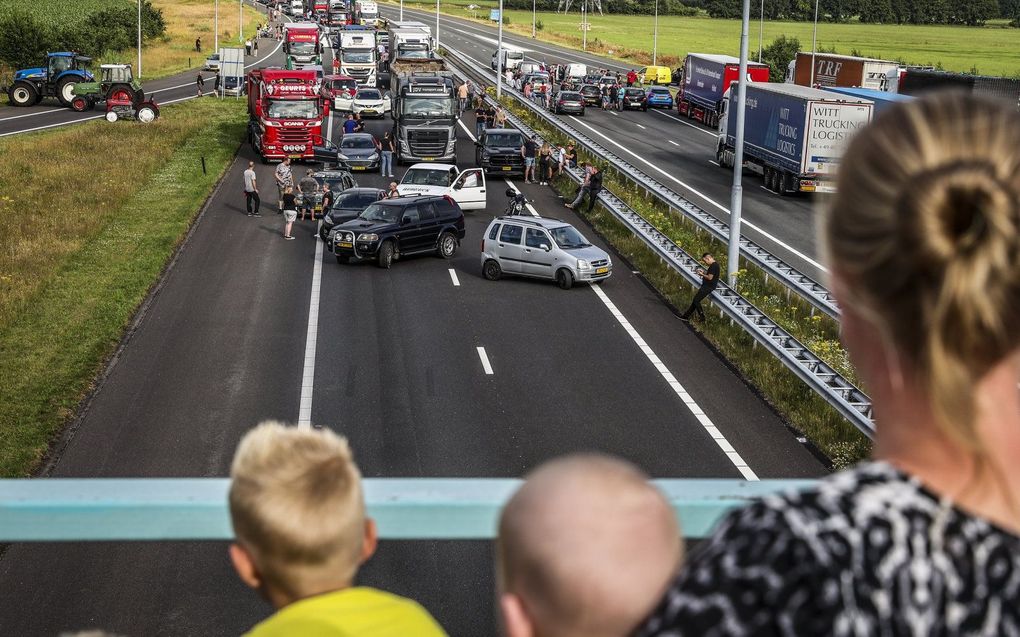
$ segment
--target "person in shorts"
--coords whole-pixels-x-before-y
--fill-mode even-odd
[[[292,186],[287,186],[284,190],[282,203],[285,222],[284,237],[287,240],[292,240],[295,238],[292,234],[292,227],[297,217],[297,212],[294,192]]]
[[[520,150],[525,164],[524,179],[525,183],[532,183],[536,181],[535,176],[535,170],[536,156],[538,149],[537,136],[533,135],[531,139],[527,140]]]
[[[284,194],[286,189],[293,186],[293,177],[290,166],[291,162],[291,158],[285,158],[277,167],[274,175],[278,188],[278,200],[279,212],[283,213],[284,207]]]

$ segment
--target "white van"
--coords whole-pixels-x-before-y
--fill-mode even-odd
[[[524,61],[524,51],[503,49],[501,51],[492,53],[491,68],[496,71],[498,64],[498,53],[502,53],[503,58],[502,65],[502,69],[515,69]]]
[[[564,73],[565,73],[565,78],[577,80],[584,78],[587,74],[587,68],[585,64],[575,63],[571,63],[566,65]]]

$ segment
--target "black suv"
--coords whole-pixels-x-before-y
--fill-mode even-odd
[[[413,254],[432,252],[445,259],[452,258],[465,234],[464,214],[454,200],[447,196],[416,196],[382,200],[370,205],[355,219],[338,225],[330,233],[326,244],[341,265],[353,259],[376,259],[379,267],[389,268],[395,259]]]
[[[524,160],[521,150],[525,141],[523,134],[515,129],[486,129],[476,143],[476,164],[487,173],[495,171],[505,173],[519,172],[524,173]]]
[[[320,236],[323,241],[328,240],[328,236],[333,227],[356,218],[371,204],[381,200],[385,195],[387,191],[376,188],[359,188],[350,188],[336,195],[334,203],[330,211],[325,211],[320,230]]]

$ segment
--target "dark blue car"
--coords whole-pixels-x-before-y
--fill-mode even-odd
[[[670,109],[673,107],[673,98],[668,88],[664,87],[652,87],[647,92],[647,107],[658,107]]]

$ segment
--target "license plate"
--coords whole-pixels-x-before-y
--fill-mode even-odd
[[[501,169],[504,171],[509,171],[513,168],[510,166],[503,166]]]
[[[303,155],[299,154],[291,154],[287,156],[292,159],[301,159]]]
[[[363,166],[351,166],[352,170],[357,171],[363,171],[367,168]]]
[[[376,114],[377,111],[374,109],[364,109],[363,108],[362,113],[371,114]]]
[[[604,274],[608,272],[610,268],[606,267],[596,268],[596,274]]]
[[[425,157],[424,156],[423,161],[433,161],[436,159],[433,157]]]
[[[352,248],[354,243],[350,242],[340,242],[337,244],[339,247],[346,248]]]

